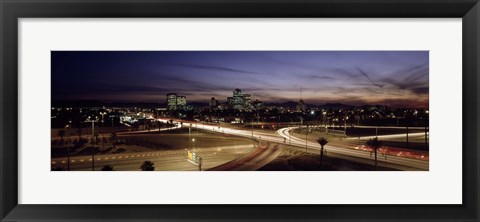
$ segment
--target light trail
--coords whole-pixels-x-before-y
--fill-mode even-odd
[[[424,160],[411,159],[398,156],[387,155],[387,159],[379,158],[378,159],[379,162],[384,162],[396,164],[405,166],[415,168],[419,170],[429,170],[429,162]],[[343,155],[358,157],[366,159],[372,159],[371,153],[367,151],[358,150],[347,148],[330,146],[326,144],[324,148],[331,152]],[[291,136],[292,145],[302,146],[305,147],[305,140],[296,137],[291,135],[289,131],[299,127],[287,127],[281,129],[277,131],[279,135],[287,139],[287,142]],[[308,149],[320,150],[320,144],[311,142],[307,141]],[[380,152],[378,155],[382,157]]]
[[[190,127],[221,134],[225,134],[239,136],[253,139],[259,141],[267,141],[291,146],[300,151],[304,151],[307,146],[307,152],[316,154],[320,152],[320,146],[318,143],[304,140],[291,135],[290,134],[290,130],[297,128],[301,128],[301,126],[291,127],[287,127],[277,130],[277,134],[271,134],[263,132],[259,132],[242,129],[237,129],[216,125],[212,125],[196,122],[173,119],[173,123],[177,125],[169,129],[181,128],[182,122],[184,127]],[[407,158],[403,157],[400,155],[386,155],[386,159],[380,152],[378,155],[379,156],[378,160],[379,164],[390,164],[387,166],[402,170],[429,170],[429,161],[419,159]],[[326,145],[325,148],[329,154],[335,154],[342,155],[342,158],[348,159],[357,162],[372,164],[373,166],[373,155],[371,152],[360,149],[355,149],[351,148]],[[396,138],[404,136],[406,134],[393,134],[391,135],[387,135],[377,136],[380,138]],[[416,134],[424,134],[422,133],[413,133],[408,135],[416,136]],[[158,119],[161,121],[168,121],[171,119]],[[365,126],[361,128],[377,128]],[[363,138],[372,138],[370,137],[360,137]],[[358,138],[350,138],[352,139],[359,139]]]
[[[306,147],[308,152],[316,153],[320,153],[320,144],[304,140],[290,135],[289,131],[296,128],[301,128],[299,127],[287,127],[277,130],[278,135],[275,135],[264,133],[253,132],[253,138],[252,136],[252,130],[234,129],[222,126],[211,125],[194,122],[191,127],[213,132],[239,136],[255,139],[256,140],[274,142],[297,147],[300,151]],[[407,158],[399,156],[387,155],[386,159],[379,153],[378,163],[389,163],[395,168],[403,170],[429,170],[429,161]],[[373,160],[373,155],[369,152],[347,148],[326,145],[324,148],[329,152],[347,156],[365,159],[369,160]],[[387,136],[391,136],[395,137],[399,135],[384,135]],[[399,165],[399,167],[395,167],[395,165]],[[189,123],[191,122],[183,121]],[[178,120],[174,120],[179,122]]]

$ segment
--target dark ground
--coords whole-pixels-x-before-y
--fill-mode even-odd
[[[311,154],[300,154],[292,156],[286,155],[280,156],[276,159],[258,170],[263,171],[375,171],[375,166],[371,165],[358,163],[334,157],[324,156],[322,163],[320,165],[320,156]],[[396,171],[396,169],[378,166],[376,171]]]

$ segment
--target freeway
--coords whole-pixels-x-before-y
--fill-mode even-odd
[[[217,171],[253,171],[257,170],[266,165],[276,158],[281,152],[278,144],[272,145],[268,143],[265,145],[261,145],[254,151],[243,157],[226,163],[210,169],[208,170]]]
[[[429,170],[429,161],[407,158],[395,155],[387,155],[383,158],[378,158],[379,162],[388,163],[390,167],[402,170]],[[325,145],[324,148],[328,150],[328,153],[332,153],[339,154],[346,156],[367,159],[371,160],[372,156],[371,152],[367,152],[363,150],[354,149]],[[318,154],[321,146],[317,143],[313,143],[290,135],[290,131],[299,127],[287,127],[281,129],[277,131],[280,135],[288,140],[292,139],[291,140],[292,145],[301,146],[305,147],[307,143],[308,149],[312,150],[313,148]]]
[[[349,137],[345,139],[362,139],[362,140],[366,139],[370,139],[376,137],[378,137],[378,139],[393,139],[402,138],[406,138],[407,134],[406,133],[404,134],[393,134],[387,135],[369,136],[353,137]],[[422,137],[422,140],[425,133],[423,132],[421,133],[409,133],[408,136],[411,137]],[[427,136],[429,135],[428,131],[427,133],[426,132]]]
[[[353,125],[354,126],[347,125],[347,128],[365,128],[376,129],[374,128],[383,129],[406,129],[406,127],[404,126],[371,126]],[[426,128],[424,127],[414,127],[410,126],[409,129],[412,130],[423,130]],[[343,129],[343,126],[339,125],[341,126],[336,126],[338,127],[342,127]]]
[[[115,170],[139,170],[140,164],[147,159],[155,163],[155,170],[198,170],[198,167],[186,161],[186,150],[176,150],[174,151],[159,151],[136,153],[110,154],[95,156],[95,170],[100,170],[103,165],[113,165]],[[263,142],[270,142],[289,146],[295,150],[318,154],[320,149],[319,143],[305,140],[291,135],[290,131],[301,126],[282,128],[273,133],[242,129],[236,129],[223,126],[210,125],[196,122],[190,125],[192,128],[196,128],[220,134],[226,134],[250,138],[257,140],[260,144]],[[226,146],[218,148],[199,148],[195,151],[205,160],[202,169],[208,169],[242,157],[253,151],[254,149],[253,145],[243,145],[241,146]],[[425,160],[405,158],[400,155],[383,155],[379,153],[379,165],[383,164],[389,167],[402,170],[429,170],[429,162]],[[337,157],[361,163],[374,164],[372,153],[361,149],[354,149],[350,148],[326,145],[325,148],[330,156]],[[260,153],[253,158],[232,170],[255,170],[266,164],[274,159],[279,155],[279,149],[270,149],[271,152],[264,152]],[[91,170],[91,156],[75,156],[70,158],[70,166],[71,170]],[[52,167],[60,166],[66,168],[66,164],[67,158],[52,158]],[[168,130],[181,127],[180,121],[188,124],[183,124],[184,127],[190,123],[185,121],[175,120],[176,126],[169,129],[161,129]],[[398,135],[384,135],[383,137],[393,138],[403,136],[403,134]],[[137,133],[140,131],[130,132],[124,134]]]
[[[291,146],[298,150],[302,150],[313,153],[319,153],[320,148],[320,144],[301,139],[291,135],[290,135],[289,131],[299,127],[300,126],[282,128],[278,130],[276,135],[262,132],[258,132],[247,130],[230,128],[223,126],[214,126],[200,123],[191,124],[192,127],[214,132],[240,136],[247,137],[262,141],[267,141],[277,143],[283,143],[286,141]],[[425,160],[401,157],[401,155],[378,155],[383,158],[378,158],[379,163],[384,164],[388,164],[389,167],[401,170],[407,170],[411,171],[416,170],[429,170],[429,161]],[[325,147],[328,151],[329,154],[333,154],[342,158],[363,163],[374,164],[372,153],[364,150],[332,146],[326,145]],[[385,135],[395,137],[400,135]]]
[[[235,170],[242,171],[257,170],[266,165],[272,161],[277,157],[278,157],[281,152],[279,148],[278,144],[271,147],[267,147],[264,152],[263,152],[259,155],[255,156],[253,159],[246,161],[241,165],[234,169]]]
[[[190,163],[186,160],[187,156],[187,150],[173,150],[169,151],[158,151],[135,153],[107,154],[101,155],[95,155],[95,170],[100,170],[105,165],[113,166],[115,171],[131,171],[140,170],[140,165],[145,161],[152,161],[154,164],[155,170],[170,171],[179,171],[198,170],[198,167]],[[200,147],[195,149],[195,152],[199,154],[204,160],[203,169],[211,168],[250,153],[255,148],[251,145],[236,145],[234,146],[225,146],[218,148],[217,147],[213,148],[209,147],[203,148]],[[92,156],[72,156],[70,159],[70,170],[77,171],[87,171],[92,170]],[[60,167],[67,168],[67,157],[62,157],[60,158],[52,158],[51,163],[51,167]]]
[[[139,130],[135,131],[121,132],[117,133],[118,135],[131,134],[147,133],[154,132],[163,131],[167,131],[176,129],[180,129],[182,125],[178,124],[172,127],[164,128],[163,128],[159,130],[158,129],[152,130],[154,129],[146,130]]]

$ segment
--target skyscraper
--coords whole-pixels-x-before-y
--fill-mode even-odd
[[[186,108],[187,103],[186,98],[185,96],[177,96],[176,103],[177,103],[176,106],[177,110],[185,110]]]
[[[177,94],[175,93],[168,93],[167,96],[167,109],[170,110],[185,110],[186,108],[186,104],[187,104],[185,96],[177,96]]]
[[[232,104],[233,108],[238,110],[242,110],[243,108],[243,99],[242,94],[240,89],[236,89],[233,91]]]
[[[233,96],[227,98],[229,104],[233,109],[242,110],[250,109],[251,107],[251,95],[249,94],[245,94],[239,89],[235,89],[233,92]]]
[[[176,110],[177,108],[177,95],[174,93],[168,93],[167,96],[167,109],[170,110]]]

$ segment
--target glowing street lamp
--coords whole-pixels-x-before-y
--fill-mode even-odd
[[[344,118],[344,135],[346,136],[347,122],[347,121],[349,117],[347,116],[345,120]]]
[[[101,123],[102,121],[102,127],[104,124],[104,115],[108,114],[107,113],[102,111],[103,112],[98,113],[102,116]]]
[[[92,124],[92,138],[95,137],[94,123],[97,122],[98,122],[98,117],[95,117],[95,119],[92,119],[91,116],[88,116],[87,120],[84,122],[91,122]],[[94,171],[94,159],[95,149],[93,145],[92,146],[92,171]]]
[[[324,111],[322,112],[323,116],[322,120],[324,125],[325,125],[325,129],[327,126],[325,121],[325,117],[327,113],[328,112]]]
[[[92,124],[92,137],[93,137],[95,136],[94,125],[95,122],[98,122],[98,117],[94,117],[96,118],[94,119],[93,120],[91,116],[88,116],[87,120],[84,122],[91,122]]]

